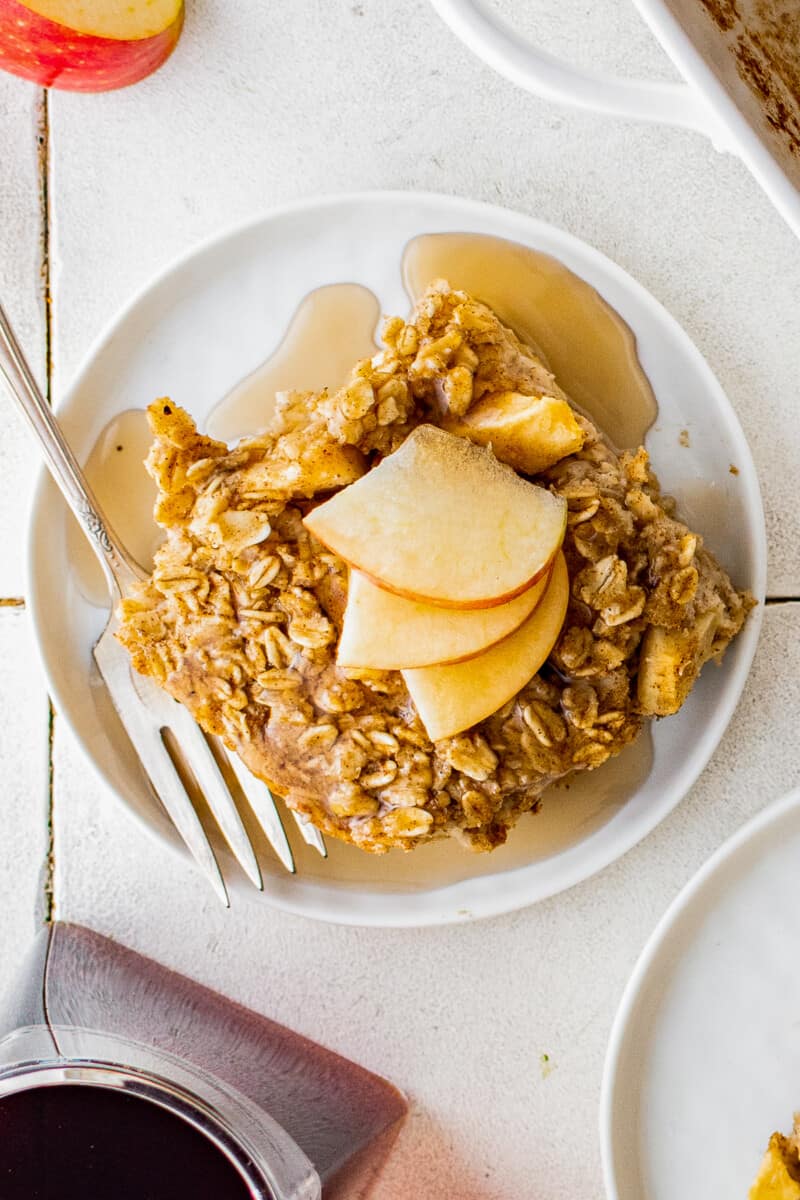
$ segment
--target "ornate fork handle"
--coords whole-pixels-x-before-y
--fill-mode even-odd
[[[98,544],[103,555],[110,557],[113,553],[113,545],[104,520],[88,502],[78,505],[78,514],[88,535]]]
[[[115,535],[62,432],[56,418],[38,386],[4,310],[0,307],[0,369],[8,384],[9,392],[39,442],[50,472],[88,538],[105,572],[114,601],[126,591],[133,582],[142,578],[144,574]]]

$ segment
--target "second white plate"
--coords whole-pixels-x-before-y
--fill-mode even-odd
[[[609,1200],[745,1200],[772,1131],[789,1130],[800,1105],[800,790],[761,812],[718,851],[679,895],[650,939],[627,986],[613,1028],[605,1068],[600,1120],[604,1173]]]

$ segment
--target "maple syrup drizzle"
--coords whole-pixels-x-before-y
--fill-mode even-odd
[[[156,485],[145,470],[144,462],[153,440],[144,410],[130,409],[112,419],[101,432],[84,466],[84,471],[115,533],[137,562],[146,570],[152,569],[153,554],[163,539],[163,531],[154,523],[152,515],[156,497]],[[67,548],[80,592],[91,603],[99,607],[108,607],[109,595],[103,571],[85,535],[75,520],[70,516],[67,534]]]
[[[539,352],[570,399],[592,419],[618,449],[638,448],[657,415],[657,402],[638,358],[635,337],[628,325],[591,286],[551,256],[507,240],[485,235],[456,233],[423,235],[410,241],[403,256],[404,283],[413,301],[417,299],[433,279],[445,278],[454,289],[462,289],[486,303],[526,343]]]
[[[322,287],[311,292],[303,299],[292,317],[280,343],[266,361],[231,390],[213,410],[206,424],[206,431],[210,436],[229,443],[261,431],[267,426],[273,413],[276,393],[284,390],[317,391],[327,387],[332,390],[344,383],[351,369],[359,359],[373,356],[378,348],[374,338],[380,315],[379,301],[371,291],[361,285],[342,283]]]

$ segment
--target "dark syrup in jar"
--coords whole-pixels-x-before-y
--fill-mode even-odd
[[[103,1087],[70,1084],[32,1088],[0,1099],[0,1200],[181,1200],[252,1200],[251,1190],[233,1164],[213,1142],[187,1122],[151,1101]]]

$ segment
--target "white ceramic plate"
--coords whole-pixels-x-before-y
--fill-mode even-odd
[[[761,812],[714,854],[674,902],[649,941],[626,988],[613,1029],[605,1066],[600,1119],[604,1173],[609,1200],[745,1200],[772,1131],[791,1129],[793,1113],[800,1109],[800,790]]]
[[[764,597],[765,537],[760,495],[752,459],[735,415],[707,365],[679,326],[644,289],[600,253],[562,231],[519,214],[450,197],[401,193],[375,193],[310,201],[277,211],[198,249],[171,267],[135,299],[96,344],[58,412],[78,457],[84,458],[110,417],[165,393],[191,410],[201,425],[218,399],[269,354],[301,299],[314,287],[348,280],[372,288],[386,313],[409,310],[400,275],[401,252],[411,238],[428,232],[471,231],[512,239],[554,255],[597,288],[632,328],[661,409],[647,442],[662,482],[678,497],[692,526],[703,532],[739,584]],[[267,853],[264,857],[265,898],[287,910],[339,922],[382,925],[432,924],[511,911],[579,882],[629,850],[674,807],[703,769],[732,715],[752,660],[761,620],[758,608],[719,669],[708,668],[683,712],[655,728],[654,762],[645,779],[631,786],[626,755],[548,799],[543,814],[523,820],[505,847],[488,856],[474,856],[447,842],[376,858],[330,840],[328,862],[297,845],[298,876],[290,879]],[[44,476],[36,493],[30,534],[29,587],[32,615],[55,702],[104,780],[145,827],[180,850],[180,843],[149,791],[101,686],[92,673],[90,650],[103,625],[104,613],[88,604],[77,589],[66,546],[65,522],[71,519],[54,485]],[[678,448],[679,431],[691,433],[691,448]]]

